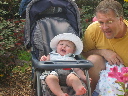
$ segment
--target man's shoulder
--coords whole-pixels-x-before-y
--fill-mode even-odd
[[[88,34],[94,34],[92,35],[102,33],[101,31],[100,24],[99,25],[98,21],[96,21],[92,23],[87,27],[86,32]]]
[[[96,21],[92,23],[87,27],[87,29],[91,29],[96,30],[94,29],[100,30],[100,25],[98,21]]]
[[[128,20],[124,19],[123,21],[128,27]]]
[[[88,26],[99,26],[99,22],[97,21],[93,22]]]

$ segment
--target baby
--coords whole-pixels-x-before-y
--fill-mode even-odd
[[[60,96],[70,96],[66,93],[64,93],[61,89],[60,84],[61,82],[63,86],[64,82],[66,84],[74,89],[76,93],[74,94],[77,95],[82,95],[86,93],[86,90],[84,86],[83,86],[81,81],[79,80],[82,79],[85,83],[86,81],[86,76],[85,76],[83,71],[79,68],[65,68],[60,70],[64,70],[60,72],[59,72],[58,70],[60,69],[56,69],[49,74],[46,78],[45,81],[47,85],[48,85],[50,89],[55,95]],[[75,60],[74,56],[80,54],[83,48],[83,46],[82,42],[79,37],[74,34],[70,33],[62,33],[64,34],[60,34],[56,36],[52,39],[50,43],[50,47],[51,47],[53,51],[47,56],[42,56],[40,60],[40,61],[57,60]],[[60,73],[63,72],[64,72],[64,73]],[[66,72],[66,75],[65,73]]]

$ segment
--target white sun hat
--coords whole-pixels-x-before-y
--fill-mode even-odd
[[[60,34],[56,36],[51,40],[50,45],[51,48],[53,48],[51,49],[55,51],[58,43],[59,43],[60,40],[67,40],[71,41],[75,44],[76,48],[76,51],[74,53],[75,55],[79,55],[82,51],[83,49],[83,44],[80,38],[74,34],[72,33],[62,33],[64,34]]]

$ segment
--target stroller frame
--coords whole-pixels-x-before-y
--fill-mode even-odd
[[[33,82],[32,93],[33,94],[35,90],[35,86],[36,88],[36,92],[37,96],[45,96],[42,92],[42,88],[44,88],[40,85],[42,85],[40,77],[43,71],[48,70],[56,69],[69,68],[81,68],[86,71],[84,72],[86,76],[87,84],[87,88],[88,92],[87,96],[91,96],[91,95],[90,81],[88,71],[92,66],[93,68],[93,64],[89,61],[87,60],[83,60],[67,61],[38,61],[35,56],[36,55],[32,55],[32,59],[34,66],[35,69]]]
[[[88,71],[93,65],[90,61],[86,60],[81,60],[81,58],[77,57],[75,61],[48,61],[42,62],[44,61],[39,61],[40,55],[41,57],[39,49],[41,49],[41,47],[38,47],[37,49],[38,44],[36,47],[33,43],[33,32],[35,31],[35,27],[37,23],[41,23],[37,21],[39,21],[43,18],[47,17],[47,15],[39,15],[42,14],[42,11],[46,11],[47,8],[40,7],[37,5],[40,5],[40,2],[47,3],[49,4],[43,4],[47,6],[45,7],[50,7],[50,5],[53,7],[55,7],[55,16],[54,14],[50,14],[47,18],[56,17],[62,18],[67,20],[66,24],[67,24],[71,32],[73,29],[74,34],[75,34],[80,37],[82,37],[82,34],[80,26],[80,17],[78,8],[76,4],[71,0],[32,0],[28,5],[26,9],[26,17],[25,34],[25,45],[27,48],[31,48],[32,60],[32,76],[34,73],[34,76],[32,78],[32,96],[35,94],[38,96],[45,96],[43,92],[42,94],[42,88],[43,90],[42,83],[40,77],[45,70],[57,69],[66,68],[84,68],[82,69],[86,71],[85,72],[87,83],[88,96],[92,96],[91,95],[90,81]],[[41,55],[48,55],[51,49],[47,47],[44,46],[43,48],[47,50],[42,52],[45,52]],[[57,12],[60,11],[60,8],[58,7],[63,7],[62,8],[62,12],[64,10],[64,14],[58,15],[58,13],[62,13],[61,12]],[[60,33],[54,33],[54,36]],[[57,2],[61,4],[60,5],[55,3]],[[62,16],[66,14],[65,13],[69,13],[65,15],[67,16]],[[53,37],[51,36],[49,37],[51,37],[50,39]],[[51,20],[52,19],[49,19],[47,20]],[[48,27],[46,30],[49,29]],[[52,18],[53,22],[54,20]],[[67,15],[70,14],[69,16]],[[50,41],[49,39],[48,41]],[[63,4],[64,3],[66,4]],[[69,9],[66,9],[67,8]],[[77,12],[74,12],[75,11]],[[64,21],[65,23],[65,20]],[[48,36],[48,33],[47,34]],[[62,64],[63,63],[65,64]]]

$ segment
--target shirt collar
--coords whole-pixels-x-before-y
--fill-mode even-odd
[[[70,53],[63,56],[64,57],[75,57],[75,55]],[[52,51],[50,54],[60,55],[61,56],[60,54],[55,51]]]

